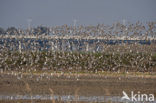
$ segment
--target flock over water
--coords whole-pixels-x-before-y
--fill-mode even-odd
[[[149,72],[155,71],[156,61],[156,22],[148,22],[145,24],[138,22],[134,24],[129,23],[125,24],[119,22],[109,25],[99,24],[95,26],[90,25],[86,26],[81,25],[79,26],[70,26],[66,25],[51,27],[39,26],[35,28],[22,29],[18,29],[14,27],[11,27],[5,30],[2,27],[0,30],[0,68],[7,70],[15,69],[16,70],[24,70],[24,68],[29,68],[46,69],[70,71],[97,71],[121,71],[124,67],[124,71],[151,71]]]

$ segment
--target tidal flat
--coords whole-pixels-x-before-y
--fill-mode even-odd
[[[36,73],[32,74],[24,73],[18,73],[14,72],[10,73],[6,73],[1,73],[0,78],[0,103],[25,103],[29,102],[34,103],[64,103],[69,102],[74,103],[88,103],[93,102],[108,103],[110,102],[121,103],[122,91],[125,91],[128,95],[132,91],[137,92],[156,95],[156,79],[155,74],[150,75],[152,74],[138,73],[121,74],[113,73],[99,73],[95,74],[95,73],[91,74],[83,73],[47,73]]]

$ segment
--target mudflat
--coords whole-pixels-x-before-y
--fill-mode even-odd
[[[131,91],[143,93],[149,94],[148,93],[156,95],[156,77],[154,76],[121,76],[116,76],[110,75],[112,76],[101,74],[103,75],[95,74],[86,74],[88,75],[82,74],[83,75],[77,74],[71,75],[65,74],[51,74],[53,75],[47,74],[36,75],[22,74],[15,75],[3,73],[5,74],[0,74],[0,95],[10,96],[12,95],[16,96],[25,95],[31,95],[29,96],[37,95],[64,96],[72,95],[75,96],[122,96],[122,91],[127,91],[125,92],[129,94]],[[8,103],[9,101],[10,103],[19,101],[18,102],[22,101],[22,103],[25,101],[31,101],[29,100],[6,100],[2,99],[0,103],[4,102]],[[38,102],[51,102],[51,100],[35,100]]]

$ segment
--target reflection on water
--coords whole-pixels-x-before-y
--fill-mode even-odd
[[[49,95],[32,95],[34,96],[26,95],[9,95],[11,96],[4,95],[0,95],[0,99],[2,100],[3,99],[16,100],[20,99],[24,99],[28,100],[33,99],[48,100],[54,99],[53,98],[58,100],[61,99],[61,101],[75,101],[75,99],[76,101],[75,96],[71,95],[66,95],[60,96],[54,95],[56,96],[52,97]],[[121,102],[121,97],[117,96],[79,96],[77,100],[79,101],[88,101],[93,102],[97,101],[100,102],[115,101]]]
[[[14,38],[0,38],[0,47],[4,47],[9,49],[10,50],[17,50],[21,49],[24,50],[40,50],[40,51],[44,50],[48,50],[61,51],[59,50],[66,51],[99,51],[99,52],[104,50],[106,45],[112,45],[131,44],[148,45],[155,44],[156,42],[155,40],[116,40],[98,39],[58,39],[36,38],[24,38],[20,39]]]
[[[119,96],[78,96],[76,99],[75,96],[71,95],[63,95],[61,96],[55,95],[52,97],[49,95],[32,95],[34,96],[26,95],[0,95],[0,100],[22,100],[20,99],[25,100],[32,100],[30,99],[39,100],[52,100],[52,99],[64,101],[78,101],[93,102],[121,102],[125,103],[123,102],[134,103],[131,101],[129,101],[121,100],[121,97]],[[156,103],[156,101],[155,101],[151,103]],[[134,102],[136,103],[142,103],[140,102]]]
[[[77,101],[75,100],[79,101],[83,101],[94,102],[103,102],[114,101],[114,102],[116,101],[121,102],[121,97],[117,96],[79,96],[76,100],[75,96],[71,95],[66,95],[60,96],[54,95],[56,96],[52,97],[49,95],[32,95],[34,96],[26,95],[9,95],[11,96],[5,95],[0,95],[0,100],[6,100],[4,99],[11,100],[15,100],[22,99],[29,100],[33,99],[48,100],[52,100],[54,97],[55,101],[56,99],[59,100],[61,99],[61,101]]]

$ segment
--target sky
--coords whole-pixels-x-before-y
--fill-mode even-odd
[[[77,20],[76,25],[97,25],[98,23],[103,24],[111,24],[118,21],[122,22],[123,19],[127,22],[133,22],[131,23],[138,21],[138,20],[142,22],[152,21],[156,21],[156,0],[0,0],[0,27],[7,28],[13,26],[14,26],[18,28],[27,28],[30,24],[32,28],[40,25],[49,26],[64,25],[62,24],[74,25],[74,20]]]

